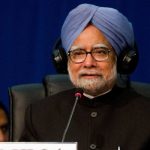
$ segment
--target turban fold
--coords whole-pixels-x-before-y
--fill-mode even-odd
[[[86,27],[89,23],[91,23],[100,30],[101,30],[104,35],[111,45],[112,45],[118,56],[122,50],[127,47],[134,48],[134,35],[132,25],[124,15],[117,10],[113,8],[105,7],[100,7],[95,5],[89,4],[81,4],[78,6],[70,11],[62,27],[61,32],[61,36],[62,44],[63,48],[67,51],[69,50],[73,42]]]

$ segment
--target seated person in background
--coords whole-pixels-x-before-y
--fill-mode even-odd
[[[6,109],[2,103],[0,103],[0,142],[5,142],[9,140],[9,136],[8,131],[9,131],[8,126],[9,124],[8,113]]]
[[[138,94],[131,89],[118,87],[116,83],[117,81],[118,66],[120,54],[126,49],[130,48],[131,50],[135,48],[135,43],[132,25],[125,16],[115,9],[106,7],[100,7],[89,4],[81,4],[69,13],[62,27],[61,34],[62,45],[67,54],[68,60],[68,71],[70,79],[74,85],[75,89],[64,91],[31,105],[26,111],[25,124],[25,128],[20,141],[27,141],[72,142],[78,142],[78,150],[86,150],[90,149],[101,150],[115,150],[119,149],[124,150],[136,150],[149,149],[148,144],[150,136],[150,100]],[[77,87],[83,90],[83,95],[76,102],[75,93]],[[128,59],[130,63],[130,58],[128,58]],[[134,52],[133,56],[136,55]]]

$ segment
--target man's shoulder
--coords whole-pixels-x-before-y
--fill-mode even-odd
[[[140,111],[144,113],[144,112],[148,112],[150,115],[150,98],[142,95],[131,88],[117,88],[115,92],[114,93],[117,103],[118,104],[122,106],[124,106],[124,108],[126,108],[130,110],[132,112],[136,111],[140,112]]]
[[[46,108],[57,107],[59,105],[63,105],[68,103],[74,100],[74,95],[75,89],[68,89],[70,90],[66,90],[53,95],[48,96],[40,100],[39,101],[32,104],[31,107],[35,109],[41,109],[41,110]]]
[[[142,95],[134,90],[132,89],[125,89],[124,92],[124,94],[122,94],[122,98],[127,102],[126,105],[127,103],[127,107],[131,107],[133,109],[131,109],[132,111],[136,110],[137,112],[148,113],[150,116],[150,98],[143,95]]]
[[[131,89],[128,90],[126,94],[129,95],[127,96],[131,96],[132,99],[134,99],[140,103],[143,103],[150,104],[150,97],[148,97],[138,92],[131,88]],[[127,93],[128,93],[129,94],[127,94]]]

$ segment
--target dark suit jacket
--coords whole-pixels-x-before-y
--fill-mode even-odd
[[[150,146],[148,149],[150,134],[150,100],[139,95],[130,89],[123,89],[115,87],[112,91],[102,96],[93,99],[89,99],[83,96],[78,102],[75,109],[72,120],[65,138],[65,142],[78,142],[78,149],[81,150],[95,149],[98,150],[117,150],[119,145],[121,150],[150,150]],[[55,95],[48,98],[32,105],[27,109],[26,113],[25,124],[25,128],[20,141],[39,141],[60,142],[67,124],[75,99],[74,95],[75,89],[72,89]]]

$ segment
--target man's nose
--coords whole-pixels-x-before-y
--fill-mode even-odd
[[[96,61],[92,56],[92,55],[88,53],[84,62],[84,65],[87,67],[96,66]]]

